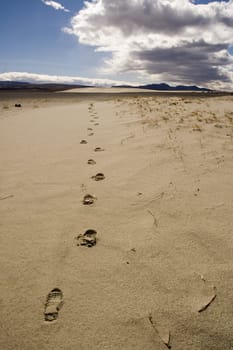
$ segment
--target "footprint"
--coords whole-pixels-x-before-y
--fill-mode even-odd
[[[81,235],[77,236],[77,242],[78,240],[77,246],[81,246],[94,247],[92,246],[96,245],[97,240],[96,239],[97,232],[95,230],[91,229],[89,229],[83,234],[79,234]]]
[[[89,133],[88,136],[93,136],[94,135],[93,131],[92,133]]]
[[[86,140],[82,140],[81,139],[80,144],[87,144],[87,141]]]
[[[88,127],[87,130],[92,131],[93,129],[94,128]]]
[[[89,194],[86,194],[83,199],[83,204],[86,205],[90,205],[94,203],[97,198]]]
[[[96,147],[94,150],[95,152],[99,152],[104,151],[104,149],[100,147]]]
[[[59,310],[60,310],[63,304],[63,295],[62,291],[58,288],[53,288],[55,289],[51,290],[47,296],[45,307],[44,315],[45,321],[51,322],[52,321],[56,320],[58,317]]]
[[[87,162],[87,163],[92,165],[96,164],[96,161],[92,159],[89,159]]]
[[[100,124],[98,123],[93,124],[96,126],[97,126]]]
[[[96,181],[100,181],[105,179],[105,175],[102,173],[97,173],[96,175],[92,176],[92,180],[93,179]]]
[[[81,186],[80,186],[82,191],[85,192],[87,192],[87,188],[86,188],[85,184],[81,184]]]

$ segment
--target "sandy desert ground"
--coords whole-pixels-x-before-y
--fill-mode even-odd
[[[232,223],[233,201],[233,96],[208,97],[203,94],[141,94],[136,91],[132,94],[114,94],[44,94],[4,94],[0,96],[0,156],[1,162],[0,185],[0,261],[1,265],[0,292],[0,348],[4,350],[164,350],[169,347],[175,350],[233,350],[233,227]],[[91,194],[85,206],[83,200],[86,194]],[[21,103],[21,108],[15,108],[14,103]]]

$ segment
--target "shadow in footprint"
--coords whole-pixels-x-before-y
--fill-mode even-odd
[[[96,231],[92,229],[88,229],[84,234],[81,234],[77,236],[77,246],[81,246],[92,247],[95,245],[96,245],[97,240],[96,237],[97,233]]]
[[[83,204],[86,205],[90,205],[94,204],[94,203],[97,198],[95,196],[88,194],[86,194],[83,199]]]
[[[93,136],[94,135],[93,131],[92,133],[89,133],[88,136]]]
[[[97,147],[93,150],[96,152],[100,152],[106,150],[100,147]]]
[[[81,139],[80,144],[87,144],[87,141],[86,140],[82,140]]]
[[[94,128],[88,127],[87,130],[92,131],[93,129]]]
[[[58,317],[59,310],[60,310],[63,304],[63,295],[62,291],[58,288],[53,288],[55,289],[51,290],[47,296],[45,307],[44,315],[45,321],[51,322],[52,321],[56,320]]]
[[[96,175],[92,176],[92,180],[93,179],[96,181],[100,181],[105,179],[105,175],[102,173],[97,173]]]
[[[96,126],[97,126],[100,124],[98,123],[93,124]]]
[[[96,164],[96,161],[92,159],[89,159],[87,162],[87,163],[92,165]]]

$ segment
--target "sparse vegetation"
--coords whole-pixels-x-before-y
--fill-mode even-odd
[[[197,124],[196,124],[192,126],[192,130],[195,131],[201,132],[202,131],[201,127]]]

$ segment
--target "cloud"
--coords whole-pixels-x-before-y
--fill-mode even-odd
[[[233,43],[233,0],[226,2],[211,2],[207,4],[196,4],[190,0],[94,0],[85,2],[84,8],[72,18],[69,28],[64,28],[65,32],[77,36],[80,43],[93,46],[97,51],[110,52],[111,58],[105,60],[104,72],[117,74],[124,72],[131,73],[152,81],[165,80],[171,83],[178,83],[199,84],[212,87],[222,85],[226,86],[232,82],[233,58],[227,50]]]
[[[195,84],[207,84],[212,81],[216,81],[220,80],[224,82],[231,82],[228,76],[222,74],[218,67],[230,65],[232,61],[229,55],[225,54],[226,49],[225,44],[208,44],[202,40],[197,42],[187,43],[183,43],[179,46],[168,48],[157,48],[150,50],[138,51],[132,52],[132,56],[136,61],[139,60],[145,70],[150,74],[166,74],[168,80],[174,79],[181,82],[190,83],[190,72],[195,78]],[[223,54],[217,56],[217,52]]]
[[[45,0],[40,0],[46,5],[52,7],[56,10],[62,10],[66,12],[71,12],[67,9],[61,4],[55,1]]]
[[[35,83],[52,83],[73,84],[77,84],[93,86],[105,86],[124,85],[129,84],[125,81],[120,81],[108,79],[89,78],[73,76],[58,76],[52,75],[38,74],[26,72],[7,72],[5,73],[0,73],[0,81],[18,81],[23,82],[23,81]],[[139,85],[136,81],[135,83],[131,83],[131,85]]]

